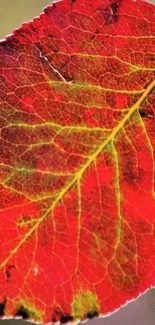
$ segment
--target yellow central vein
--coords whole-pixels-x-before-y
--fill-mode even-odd
[[[120,89],[106,88],[99,85],[94,85],[87,83],[83,83],[71,82],[69,83],[61,81],[49,80],[49,85],[50,83],[51,87],[56,88],[58,86],[62,85],[64,86],[72,89],[72,88],[76,89],[80,88],[87,89],[93,89],[106,92],[122,93],[133,94],[140,94],[144,92],[145,94],[145,90],[144,89],[138,90],[126,90]]]
[[[136,103],[132,106],[128,112],[120,122],[113,130],[109,135],[107,138],[99,147],[89,158],[79,171],[78,171],[74,177],[60,192],[51,206],[46,212],[27,233],[18,244],[9,254],[7,258],[3,261],[0,267],[1,270],[8,262],[13,255],[17,253],[17,252],[20,248],[33,233],[37,230],[40,225],[46,218],[55,208],[57,206],[58,202],[60,202],[64,196],[74,184],[81,179],[82,176],[87,169],[95,160],[109,142],[115,139],[115,137],[124,126],[136,110],[138,110],[140,106],[155,86],[155,80],[153,80],[145,90]]]

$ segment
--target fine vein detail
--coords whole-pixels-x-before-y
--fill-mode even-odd
[[[116,135],[118,135],[120,130],[124,127],[127,121],[129,120],[136,110],[138,110],[151,91],[152,91],[155,86],[155,80],[153,80],[145,90],[141,96],[138,100],[131,108],[120,122],[107,137],[106,139],[98,148],[89,158],[86,162],[77,172],[74,177],[59,193],[50,208],[40,217],[36,223],[27,233],[22,239],[16,247],[9,253],[7,258],[3,261],[0,267],[2,269],[7,264],[10,259],[20,248],[37,229],[50,213],[52,213],[57,205],[63,198],[66,193],[78,182],[78,185],[82,176],[89,167],[96,159],[98,155],[99,155],[109,142],[113,141],[115,139]]]

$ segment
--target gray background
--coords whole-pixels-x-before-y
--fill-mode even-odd
[[[110,316],[111,317],[89,320],[89,325],[155,325],[155,289],[147,292],[134,302],[129,304]],[[49,0],[0,0],[0,38],[4,38],[6,35],[11,33],[13,29],[17,28],[25,21],[27,21],[38,15],[42,12],[43,7],[44,7],[52,2]],[[0,323],[4,322],[2,323],[5,325],[26,325],[26,322],[21,320],[1,320]],[[150,0],[150,2],[155,2],[155,0]]]

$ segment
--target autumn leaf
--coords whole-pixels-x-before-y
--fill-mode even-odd
[[[25,24],[0,43],[0,124],[1,130],[0,151],[0,313],[2,317],[20,317],[42,323],[69,322],[106,315],[135,298],[155,284],[155,109],[154,105],[155,71],[155,6],[140,0],[135,1],[131,0],[66,0],[52,3],[39,18]]]

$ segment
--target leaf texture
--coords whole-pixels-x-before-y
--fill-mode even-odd
[[[107,315],[154,285],[155,273],[155,109],[154,105],[155,71],[155,6],[140,0],[135,1],[131,0],[65,0],[61,2],[55,2],[44,10],[40,17],[24,25],[0,43],[0,125],[1,131],[0,148],[0,317],[20,317],[42,323],[69,322]]]

